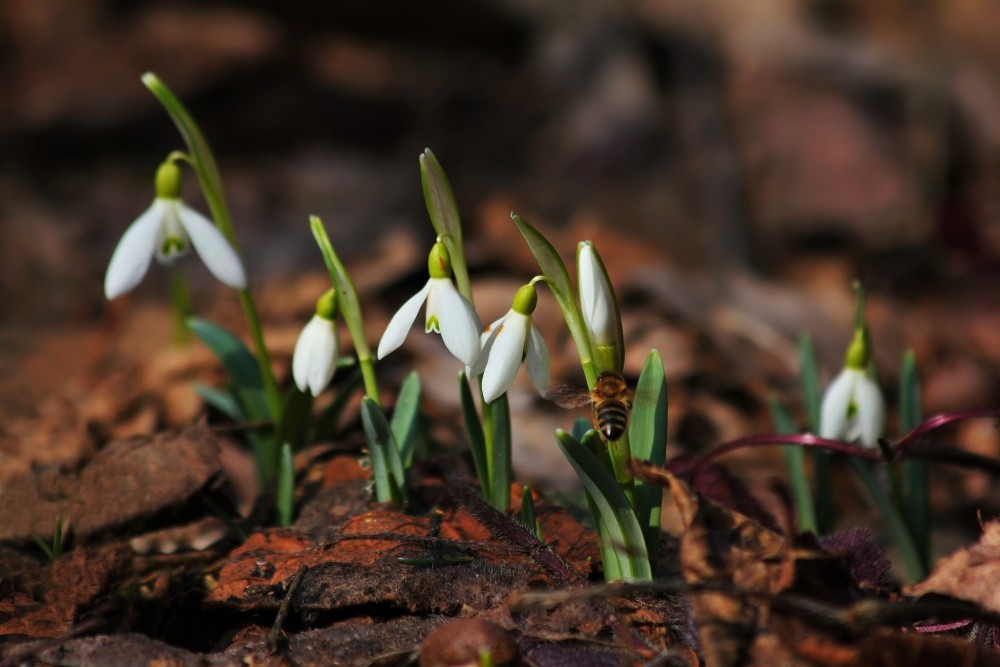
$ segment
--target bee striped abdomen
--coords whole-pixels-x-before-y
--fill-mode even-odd
[[[621,374],[609,371],[605,371],[599,374],[591,393],[594,421],[598,429],[607,441],[612,442],[619,440],[627,428],[631,406],[631,396],[626,383]]]
[[[627,427],[629,415],[629,408],[623,401],[608,400],[594,406],[594,418],[599,430],[608,441],[614,442],[621,438]]]

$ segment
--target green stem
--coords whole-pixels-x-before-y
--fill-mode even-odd
[[[280,423],[282,407],[282,399],[271,366],[270,358],[264,339],[262,327],[249,289],[238,290],[238,295],[256,352],[256,357],[261,374],[268,404],[275,421]]]
[[[632,457],[628,431],[626,430],[618,441],[607,443],[608,451],[611,462],[612,472],[619,486],[634,510],[637,510],[635,495],[635,483],[634,478],[628,467]]]
[[[225,198],[220,174],[211,149],[193,118],[173,92],[152,73],[148,72],[142,76],[142,81],[163,106],[172,119],[187,145],[190,161],[195,170],[205,199],[216,225],[232,246],[236,254],[240,254],[238,241]],[[258,315],[249,289],[241,289],[238,293],[250,333],[255,345],[257,361],[263,381],[269,407],[275,420],[280,421],[282,402],[264,339]]]

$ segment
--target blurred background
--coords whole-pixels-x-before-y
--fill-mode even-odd
[[[154,169],[181,140],[139,76],[153,70],[187,103],[217,153],[252,282],[276,290],[264,298],[265,318],[286,326],[288,348],[322,287],[322,264],[307,227],[307,214],[320,214],[372,300],[373,336],[425,276],[424,259],[432,233],[422,201],[417,155],[430,146],[447,170],[464,217],[483,320],[489,321],[507,309],[513,289],[537,272],[507,217],[513,209],[547,232],[568,259],[580,238],[595,238],[626,305],[632,375],[651,346],[662,349],[672,384],[675,438],[690,449],[770,428],[761,402],[769,390],[795,388],[795,336],[811,330],[828,376],[839,368],[853,313],[852,278],[866,281],[880,369],[891,396],[902,350],[913,345],[921,365],[928,412],[996,405],[1000,354],[1000,173],[1000,4],[989,0],[650,0],[642,2],[507,0],[212,2],[89,0],[0,0],[0,372],[6,377],[5,410],[11,411],[27,359],[45,337],[112,325],[140,303],[165,303],[166,273],[155,267],[124,307],[104,302],[101,285],[107,260],[125,227],[151,202]],[[556,353],[555,376],[579,376],[553,307],[540,320]],[[997,454],[996,431],[989,423],[953,437],[985,453]],[[196,261],[187,261],[201,303],[218,288]],[[188,202],[205,210],[191,177]],[[433,353],[413,336],[414,356]],[[539,438],[551,439],[551,423],[540,423]],[[990,493],[983,477],[975,502]],[[237,312],[227,293],[222,312]],[[534,405],[527,392],[514,405]]]

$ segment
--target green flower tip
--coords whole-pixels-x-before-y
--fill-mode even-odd
[[[431,278],[442,278],[447,279],[451,277],[452,271],[449,252],[443,242],[438,241],[434,245],[428,257],[428,271]]]
[[[156,197],[162,199],[179,199],[181,194],[181,173],[180,169],[171,159],[161,164],[158,169],[155,178],[155,185]]]
[[[146,72],[141,76],[141,80],[143,84],[150,88],[161,83],[156,74],[152,72]]]
[[[514,297],[512,305],[512,310],[523,315],[531,315],[537,306],[537,292],[533,284],[527,284],[518,289]]]
[[[316,315],[325,319],[332,321],[335,317],[337,308],[336,291],[331,288],[318,299],[316,303]]]
[[[845,367],[857,370],[866,370],[870,354],[867,335],[865,329],[860,327],[855,329],[853,338],[848,348],[845,358]]]

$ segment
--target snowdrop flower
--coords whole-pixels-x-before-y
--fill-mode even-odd
[[[451,279],[452,271],[449,253],[443,243],[439,241],[433,247],[428,258],[429,279],[420,291],[403,304],[390,321],[378,346],[378,358],[382,359],[402,344],[422,305],[426,300],[425,332],[439,332],[447,349],[466,366],[472,366],[479,354],[479,343],[480,321],[473,307],[466,298],[457,291]]]
[[[864,329],[857,329],[847,353],[844,368],[827,389],[822,402],[820,437],[849,441],[859,440],[864,447],[875,447],[885,430],[886,410],[883,396],[877,383],[867,370],[869,353]]]
[[[549,354],[543,338],[531,321],[531,316],[537,304],[537,295],[534,285],[530,283],[521,287],[515,295],[512,306],[506,315],[489,326],[483,334],[482,349],[479,360],[471,370],[471,375],[483,374],[482,385],[483,398],[487,402],[491,402],[507,391],[513,382],[520,365],[524,362],[533,385],[542,394],[548,391],[550,375]]]
[[[578,266],[578,287],[580,303],[584,322],[593,343],[602,346],[616,346],[619,339],[619,323],[615,298],[604,267],[591,241],[584,241],[579,244],[577,260]]]
[[[187,206],[180,200],[181,180],[180,169],[173,161],[167,161],[160,165],[156,175],[156,197],[151,206],[132,223],[120,240],[109,263],[105,279],[105,293],[108,300],[113,299],[133,289],[143,278],[154,255],[161,264],[169,264],[187,253],[192,244],[213,275],[228,286],[238,289],[246,288],[246,278],[242,264],[235,250],[211,221]]]
[[[329,383],[335,371],[338,351],[338,342],[335,323],[336,305],[335,291],[331,289],[318,299],[315,314],[302,330],[294,350],[292,364],[293,377],[299,390],[304,393],[308,390],[314,396],[318,396]]]

